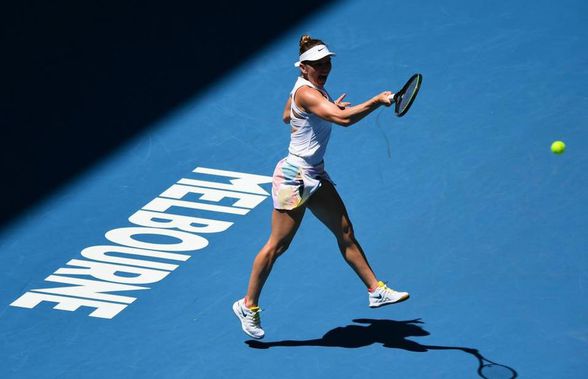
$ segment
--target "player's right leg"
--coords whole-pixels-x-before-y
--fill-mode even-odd
[[[277,258],[286,251],[300,225],[306,208],[302,206],[291,210],[273,210],[272,217],[272,228],[270,236],[268,240],[258,253],[253,263],[253,267],[251,273],[246,297],[235,302],[233,306],[233,310],[241,322],[244,332],[254,338],[262,338],[264,335],[259,315],[260,309],[258,305],[260,293],[266,281]]]

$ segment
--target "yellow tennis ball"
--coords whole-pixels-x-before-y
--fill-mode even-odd
[[[565,150],[566,146],[564,142],[560,141],[556,141],[552,143],[551,147],[551,151],[556,154],[562,154]]]

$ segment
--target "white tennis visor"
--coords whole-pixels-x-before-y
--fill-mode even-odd
[[[298,61],[294,63],[294,67],[299,67],[302,62],[307,61],[316,61],[321,59],[327,56],[332,56],[337,55],[333,52],[329,51],[326,45],[321,44],[313,47],[301,54]]]

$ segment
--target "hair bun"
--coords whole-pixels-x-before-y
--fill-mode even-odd
[[[299,44],[299,53],[301,54],[308,50],[309,49],[317,45],[324,44],[324,42],[318,39],[313,39],[309,34],[305,34],[301,36]]]
[[[306,34],[301,36],[299,44],[301,47],[305,45],[312,40],[311,36]]]

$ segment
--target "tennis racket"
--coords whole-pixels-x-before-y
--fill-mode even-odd
[[[418,73],[414,74],[398,92],[394,94],[389,97],[391,101],[395,102],[395,114],[399,117],[401,117],[407,113],[415,99],[418,93],[421,86],[422,80],[422,75]]]

